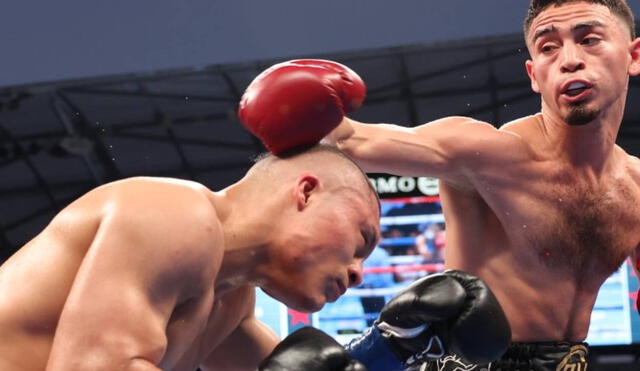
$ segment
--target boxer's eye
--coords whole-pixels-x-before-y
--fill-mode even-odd
[[[375,232],[361,231],[363,242],[356,256],[360,258],[365,259],[371,254],[376,245]]]
[[[549,53],[556,49],[557,48],[555,45],[551,44],[544,44],[540,49],[541,52],[544,53]]]
[[[584,45],[590,46],[593,45],[597,44],[600,40],[598,38],[594,37],[586,37],[580,42]]]
[[[368,244],[368,241],[365,233],[361,231],[362,243],[363,244],[358,244],[356,248],[355,255],[356,258],[364,258],[366,255],[366,248]]]

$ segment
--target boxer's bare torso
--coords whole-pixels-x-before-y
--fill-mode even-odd
[[[127,280],[123,280],[121,290],[99,291],[100,283],[90,279],[88,273],[102,269],[111,270],[113,275],[127,274],[121,267],[128,264],[127,272],[144,271],[142,280],[131,280],[131,285],[140,284],[147,286],[139,290],[142,296],[149,289],[155,303],[152,310],[162,312],[156,317],[130,314],[134,323],[126,324],[132,331],[147,326],[143,322],[162,321],[161,329],[166,329],[166,342],[162,333],[151,335],[156,339],[147,339],[150,347],[162,353],[155,355],[161,368],[169,370],[193,370],[247,318],[252,318],[254,298],[253,287],[245,286],[226,292],[216,292],[215,279],[222,260],[222,236],[209,190],[192,182],[136,178],[98,188],[73,203],[57,216],[46,229],[0,267],[0,370],[43,370],[47,364],[63,309],[69,310],[74,301],[89,307],[89,313],[81,313],[76,324],[68,323],[59,331],[74,331],[73,325],[94,327],[80,343],[95,341],[89,337],[105,335],[118,337],[119,333],[110,331],[119,327],[118,310],[125,308],[116,304],[128,296]],[[120,218],[119,209],[127,204],[126,212],[140,214],[124,216],[123,223],[147,229],[150,233],[133,236],[129,246],[116,246],[109,241],[119,242],[115,235],[129,233],[126,227],[120,230],[111,218]],[[64,343],[56,344],[60,357],[77,352],[64,347],[77,347],[79,343]],[[140,345],[127,343],[128,337],[124,334],[118,346],[135,348]],[[136,238],[147,238],[151,242],[139,245],[135,244]],[[104,253],[99,249],[115,249],[114,254]],[[83,282],[96,288],[82,288]],[[168,254],[168,257],[158,257],[153,254]],[[191,270],[186,275],[180,268]],[[168,281],[160,282],[164,274]],[[176,245],[172,249],[167,243]]]
[[[581,341],[586,337],[592,309],[600,286],[640,244],[640,161],[628,155],[618,147],[614,147],[611,160],[606,162],[600,172],[587,165],[581,168],[569,159],[560,157],[541,143],[524,142],[520,138],[537,138],[532,132],[541,118],[540,114],[506,126],[503,130],[515,136],[487,153],[478,153],[479,162],[469,177],[470,184],[455,185],[441,181],[441,191],[447,224],[446,263],[448,267],[461,269],[478,274],[489,284],[500,301],[510,321],[514,341],[568,340]]]
[[[347,119],[335,135],[339,147],[354,157],[367,171],[416,176],[432,176],[440,179],[440,189],[447,226],[446,267],[476,274],[487,282],[501,303],[510,322],[514,341],[583,341],[587,334],[592,309],[600,286],[640,244],[640,169],[640,160],[628,155],[614,143],[616,129],[593,126],[569,129],[562,123],[545,125],[542,113],[509,123],[498,130],[488,124],[464,117],[450,117],[411,129],[388,125],[368,125]]]
[[[600,284],[630,256],[640,252],[640,162],[615,144],[623,118],[630,76],[640,75],[640,39],[635,37],[631,22],[612,6],[579,1],[559,4],[552,2],[541,4],[537,14],[531,6],[525,38],[530,57],[524,64],[532,89],[541,96],[541,113],[511,122],[498,129],[487,123],[464,117],[448,117],[410,128],[393,125],[365,125],[347,118],[326,138],[353,157],[367,171],[412,176],[431,176],[439,179],[447,227],[446,266],[474,273],[487,282],[500,301],[510,321],[514,341],[582,341],[587,335],[592,310]]]

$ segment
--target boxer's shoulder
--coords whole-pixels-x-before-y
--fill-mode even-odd
[[[126,214],[132,217],[139,215],[161,217],[178,224],[193,223],[195,219],[204,222],[212,218],[216,219],[215,210],[208,194],[213,193],[202,184],[186,180],[171,178],[149,177],[133,177],[110,183],[96,189],[88,194],[95,193],[94,197],[98,203],[102,204],[105,213],[117,213]]]
[[[622,190],[625,199],[640,199],[640,158],[637,157],[628,153],[622,148],[616,145],[614,154],[616,155],[615,168],[613,172],[613,177],[614,181],[612,184],[616,190]]]
[[[529,139],[539,131],[540,125],[543,119],[541,114],[538,114],[521,117],[508,122],[499,127],[499,131],[502,133],[508,134],[515,138],[521,139],[521,143],[527,143]]]
[[[112,182],[97,188],[93,191],[114,195],[134,195],[139,198],[142,193],[146,192],[146,196],[150,198],[154,196],[157,191],[163,193],[168,192],[174,196],[204,194],[209,190],[203,184],[193,181],[178,178],[138,176],[123,179]],[[167,196],[163,198],[169,199]]]
[[[165,178],[137,177],[114,182],[99,188],[83,208],[97,206],[100,210],[100,228],[133,243],[142,251],[142,246],[149,246],[153,249],[160,247],[172,261],[178,266],[186,266],[192,269],[210,271],[206,266],[212,265],[218,266],[221,260],[223,240],[222,228],[215,209],[208,195],[208,189],[199,183],[177,179]]]
[[[627,155],[627,165],[626,167],[628,171],[628,173],[637,184],[640,184],[640,158],[637,157],[632,155]]]

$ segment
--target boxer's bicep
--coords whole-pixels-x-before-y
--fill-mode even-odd
[[[152,367],[158,364],[164,353],[167,342],[163,329],[164,318],[148,300],[145,293],[127,280],[108,279],[89,290],[74,290],[73,297],[65,306],[54,337],[54,341],[47,365],[47,370],[111,370],[121,366],[125,369],[136,364]],[[95,283],[89,280],[79,285],[91,285]],[[107,297],[116,297],[111,300],[102,300]],[[94,294],[98,296],[94,300],[90,299]]]
[[[201,366],[202,371],[251,371],[255,370],[261,361],[269,355],[280,341],[276,334],[266,325],[253,316],[244,319],[236,330],[229,336],[208,356]]]
[[[167,344],[165,330],[168,320],[180,294],[179,271],[185,264],[182,257],[190,255],[177,239],[181,236],[176,223],[162,222],[148,216],[138,216],[131,209],[129,214],[108,216],[101,224],[79,268],[60,317],[48,363],[47,370],[67,370],[84,369],[101,370],[124,369],[131,366],[144,366],[139,369],[153,369],[162,360]]]

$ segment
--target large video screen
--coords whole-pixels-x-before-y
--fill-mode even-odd
[[[309,314],[295,312],[274,301],[259,290],[256,313],[282,337],[300,327],[310,325],[321,329],[334,337],[341,343],[345,343],[361,333],[376,319],[381,308],[393,295],[417,279],[444,269],[443,253],[446,248],[446,226],[437,190],[437,180],[420,178],[379,177],[371,179],[381,197],[382,216],[381,221],[382,239],[364,265],[364,281],[359,287],[348,289],[344,296],[334,303],[328,303],[319,313]],[[629,263],[625,262],[601,287],[592,315],[587,342],[594,346],[605,345],[625,345],[640,342],[640,316],[635,307],[635,296],[638,289],[638,282]]]

